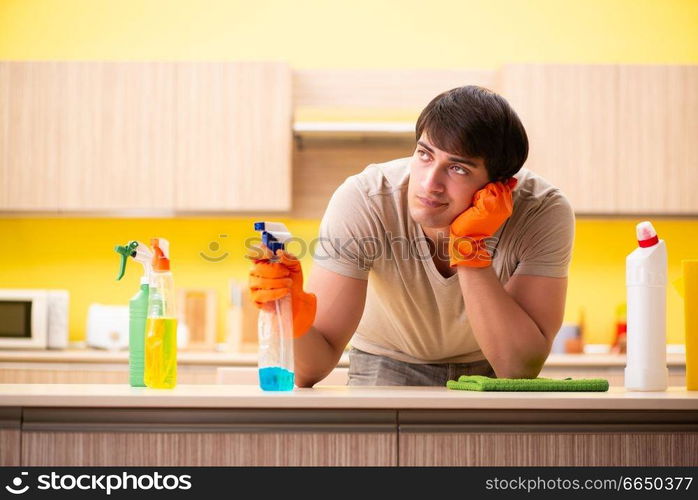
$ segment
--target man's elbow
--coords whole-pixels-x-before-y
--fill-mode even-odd
[[[318,372],[311,373],[304,371],[299,367],[296,367],[295,378],[295,385],[300,388],[310,388],[327,377],[331,370],[321,373],[316,373]]]
[[[526,379],[532,379],[537,378],[541,371],[545,362],[545,358],[537,358],[533,360],[523,360],[519,359],[504,363],[500,363],[496,366],[493,366],[497,378]]]
[[[300,388],[311,388],[319,381],[315,378],[305,377],[297,373],[295,375],[295,385]]]

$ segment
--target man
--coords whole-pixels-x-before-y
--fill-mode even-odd
[[[301,265],[295,257],[282,251],[278,264],[258,259],[250,274],[251,296],[258,306],[291,292],[293,302],[296,385],[308,388],[324,378],[334,367],[351,339],[349,385],[440,385],[465,373],[504,378],[535,378],[540,371],[563,320],[569,263],[574,235],[574,214],[566,197],[546,180],[522,167],[528,155],[528,139],[519,118],[503,97],[478,86],[466,86],[441,93],[424,108],[416,124],[417,143],[413,156],[368,166],[363,172],[349,177],[334,193],[323,216],[308,293],[304,292]]]

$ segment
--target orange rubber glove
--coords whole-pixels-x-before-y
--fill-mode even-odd
[[[294,256],[280,249],[276,252],[277,262],[269,261],[274,256],[267,247],[263,246],[253,253],[247,255],[254,263],[249,275],[249,287],[252,300],[258,308],[263,309],[267,303],[272,302],[290,293],[292,300],[294,338],[300,337],[308,331],[314,322],[317,307],[315,294],[303,292],[303,275],[300,261]]]
[[[455,219],[450,226],[449,250],[450,266],[486,267],[492,264],[492,257],[487,247],[487,239],[493,235],[513,212],[512,191],[518,180],[512,177],[506,183],[498,182],[490,182],[483,188],[477,191],[473,197],[472,205]]]

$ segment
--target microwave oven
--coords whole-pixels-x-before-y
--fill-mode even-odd
[[[68,317],[69,295],[68,290],[46,289],[0,289],[0,349],[62,349],[67,347],[68,341]]]

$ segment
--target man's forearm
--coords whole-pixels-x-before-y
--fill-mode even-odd
[[[548,342],[540,329],[533,320],[504,289],[491,266],[480,268],[458,266],[458,275],[467,315],[476,339],[483,353],[494,369],[497,376],[501,378],[533,378],[537,376],[549,352]]]
[[[296,384],[300,387],[310,387],[327,376],[336,366],[341,354],[337,355],[337,353],[333,347],[319,330],[312,326],[309,331],[301,337],[294,340],[294,365]]]

